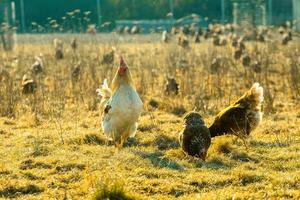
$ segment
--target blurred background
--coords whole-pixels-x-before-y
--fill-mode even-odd
[[[0,23],[4,22],[15,28],[17,32],[21,33],[74,32],[80,33],[85,32],[89,27],[93,27],[99,32],[109,32],[115,30],[119,30],[127,26],[130,28],[136,25],[140,28],[141,33],[157,32],[163,29],[169,29],[175,24],[181,25],[195,23],[204,28],[211,23],[229,23],[253,25],[281,25],[289,21],[293,21],[300,18],[300,0],[141,0],[41,0],[0,0]],[[295,28],[300,28],[298,23],[294,22]]]

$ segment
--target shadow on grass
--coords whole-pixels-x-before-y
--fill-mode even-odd
[[[250,141],[251,148],[252,147],[267,147],[272,148],[285,147],[289,147],[290,145],[290,144],[283,142],[269,142],[259,141],[254,140]]]
[[[180,146],[180,145],[176,138],[172,138],[168,136],[164,135],[160,135],[154,140],[154,144],[158,147],[159,150],[165,150],[175,148],[179,148]]]
[[[18,197],[22,195],[35,194],[36,194],[40,193],[44,191],[44,189],[32,184],[24,186],[20,187],[14,186],[9,186],[5,187],[1,190],[0,191],[0,195],[1,197],[12,198]]]
[[[34,169],[51,169],[52,167],[51,165],[46,163],[40,162],[36,162],[33,160],[29,159],[27,160],[26,160],[22,162],[21,163],[19,167],[19,169],[23,170]]]
[[[155,152],[151,153],[139,151],[136,151],[135,153],[144,159],[146,159],[150,160],[152,165],[156,167],[163,168],[168,168],[173,170],[177,170],[180,171],[185,169],[175,161],[172,160],[168,158],[164,157],[164,154],[160,152]]]
[[[141,125],[138,127],[138,131],[143,132],[149,132],[155,130],[157,130],[157,126],[156,126],[153,124],[148,124],[146,125]]]
[[[125,141],[124,146],[125,147],[131,147],[140,146],[140,144],[138,142],[137,138],[133,137],[135,138],[129,138]]]
[[[251,184],[259,183],[259,182],[263,181],[265,177],[264,176],[260,176],[253,173],[245,172],[243,172],[237,175],[238,183],[239,184],[245,186]]]
[[[218,188],[218,189],[227,187],[233,184],[234,180],[232,178],[228,178],[230,179],[220,180],[211,183],[204,181],[193,181],[188,184],[196,188],[201,190],[209,188],[214,188],[214,189]]]
[[[83,141],[84,144],[93,145],[102,145],[106,144],[106,142],[104,138],[102,138],[97,134],[88,134],[84,136]]]
[[[203,160],[198,160],[195,164],[195,165],[197,168],[212,169],[230,169],[231,167],[226,164],[221,160],[216,158],[213,159],[206,162],[202,161]]]
[[[248,155],[247,153],[243,152],[238,152],[234,151],[230,154],[230,158],[233,160],[243,162],[251,162],[258,163],[259,161],[259,160]]]
[[[70,163],[68,164],[63,165],[59,166],[56,166],[55,170],[58,172],[62,172],[62,173],[74,170],[78,170],[81,171],[85,169],[87,167],[83,164],[74,163]]]
[[[132,147],[141,146],[145,147],[154,146],[154,145],[160,150],[162,150],[175,149],[180,147],[180,145],[176,138],[174,138],[164,135],[159,135],[153,140],[145,142],[139,142],[137,138],[128,138],[124,145],[124,147]]]
[[[181,117],[188,111],[182,106],[176,106],[178,107],[174,107],[171,111],[171,113],[177,116]]]

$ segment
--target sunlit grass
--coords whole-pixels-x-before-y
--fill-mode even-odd
[[[0,196],[4,198],[35,199],[84,199],[88,198],[97,199],[118,197],[122,199],[251,199],[289,199],[300,199],[299,186],[299,166],[300,133],[299,108],[296,94],[292,87],[289,59],[297,59],[292,51],[300,46],[294,43],[287,47],[276,43],[266,44],[246,43],[251,56],[255,59],[255,45],[259,50],[263,68],[261,73],[256,73],[250,68],[244,68],[239,61],[233,60],[231,47],[214,47],[209,43],[192,44],[190,49],[184,49],[174,44],[148,43],[139,38],[139,43],[129,42],[106,44],[91,43],[101,38],[85,38],[82,43],[79,37],[79,46],[75,53],[66,41],[64,47],[64,60],[55,60],[55,49],[51,44],[52,39],[47,36],[44,44],[20,44],[15,52],[0,52],[0,66],[8,72],[13,85],[0,81],[0,139]],[[213,139],[206,162],[185,155],[180,148],[177,140],[179,132],[182,128],[182,115],[185,111],[196,110],[200,112],[207,124],[211,123],[214,115],[242,94],[257,80],[266,89],[265,112],[263,122],[247,141],[249,148],[245,147],[243,141],[233,136],[224,136]],[[112,48],[125,57],[132,72],[135,85],[143,100],[145,107],[141,117],[136,139],[128,141],[120,151],[108,143],[101,131],[100,114],[98,107],[99,100],[95,91],[105,78],[112,79],[118,64],[117,58],[112,64],[102,64],[103,55],[110,52]],[[42,53],[44,60],[44,72],[36,77],[38,89],[35,95],[23,95],[21,91],[21,82],[23,74],[30,69],[34,61],[34,56]],[[180,85],[180,94],[169,96],[164,94],[165,75],[173,76]],[[217,54],[224,59],[220,73],[212,74],[209,65]],[[79,61],[82,70],[77,82],[72,83],[71,75],[74,67]],[[62,40],[71,42],[73,38],[61,36]]]

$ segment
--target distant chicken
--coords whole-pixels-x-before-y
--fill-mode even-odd
[[[2,82],[6,82],[10,79],[10,75],[8,71],[2,68],[0,68],[0,82],[4,81]]]
[[[138,119],[142,111],[143,104],[140,98],[133,85],[132,78],[129,69],[122,56],[120,60],[120,65],[114,78],[112,82],[112,89],[109,88],[106,79],[101,88],[97,90],[98,95],[102,97],[101,106],[103,110],[102,119],[102,128],[104,133],[109,139],[114,141],[117,147],[122,147],[125,141],[130,137],[134,137],[138,126]]]
[[[248,67],[250,65],[251,61],[251,59],[249,55],[248,54],[244,54],[242,57],[242,63],[244,67]]]
[[[212,39],[213,45],[218,46],[220,45],[220,36],[216,34],[213,34],[213,39],[212,37],[213,41]]]
[[[282,36],[282,40],[281,41],[283,45],[287,45],[289,41],[292,41],[292,37],[291,32],[287,32],[289,33],[284,33]]]
[[[37,85],[34,79],[32,78],[27,74],[26,73],[23,77],[22,82],[22,90],[23,94],[34,94],[36,91]]]
[[[178,45],[184,48],[188,48],[189,46],[189,41],[187,37],[188,36],[182,35],[181,34],[178,38],[178,42],[177,40]]]
[[[225,134],[231,134],[236,135],[243,138],[249,136],[252,131],[257,128],[260,123],[262,119],[261,105],[264,99],[263,94],[263,89],[259,83],[254,83],[250,90],[248,91],[241,97],[235,102],[228,107],[223,110],[216,116],[214,121],[209,128],[211,137],[219,136]]]
[[[64,55],[63,54],[63,42],[60,40],[56,38],[53,40],[53,42],[55,50],[55,58],[58,60],[63,59]]]
[[[200,36],[199,32],[195,32],[194,37],[194,42],[196,43],[200,43]]]
[[[245,51],[246,50],[246,46],[244,42],[244,38],[242,36],[238,41],[237,48],[242,49],[240,50]]]
[[[106,53],[103,55],[101,63],[104,64],[112,64],[114,61],[114,52],[112,49],[110,52]]]
[[[210,69],[212,73],[217,73],[220,69],[222,66],[222,59],[221,57],[217,57],[213,59],[211,64]]]
[[[243,52],[240,48],[236,48],[234,51],[233,56],[235,60],[239,60],[242,56]]]
[[[131,34],[139,34],[140,33],[140,29],[139,26],[135,25],[134,25],[131,30],[131,32],[130,30]]]
[[[262,71],[262,69],[261,62],[257,61],[253,61],[255,62],[252,64],[252,68],[255,73],[261,73]]]
[[[196,112],[189,112],[184,118],[184,130],[180,133],[179,137],[179,141],[182,148],[184,152],[185,152],[189,155],[201,158],[203,160],[207,159],[206,158],[207,152],[209,147],[211,143],[211,138],[209,130],[205,124],[200,114]]]
[[[95,25],[88,25],[86,32],[92,35],[96,35],[97,32],[96,27]]]
[[[124,29],[124,33],[129,34],[130,32],[130,27],[129,26],[125,26]]]
[[[180,33],[180,29],[176,27],[172,27],[171,32],[172,35],[175,35]]]
[[[80,63],[78,63],[72,71],[71,73],[71,77],[72,83],[76,83],[74,82],[78,81],[79,77],[80,77],[81,71]]]
[[[77,38],[74,38],[71,43],[70,45],[74,52],[75,51],[76,51],[78,47],[78,45]]]
[[[168,95],[173,95],[171,94],[175,95],[173,94],[178,95],[179,93],[179,85],[175,79],[171,77],[166,77],[165,92]]]
[[[35,75],[39,74],[43,72],[43,67],[44,69],[43,64],[43,62],[41,57],[40,56],[36,56],[35,59],[34,65],[33,63],[31,70],[32,70],[32,71]]]
[[[168,43],[170,39],[166,30],[165,29],[162,33],[162,42],[167,43]]]
[[[231,36],[231,46],[234,47],[238,47],[238,39],[239,39],[237,35],[235,35],[235,34]]]
[[[257,37],[256,38],[257,41],[261,42],[265,42],[265,38],[263,34],[264,33],[258,33]]]
[[[224,37],[220,37],[219,46],[226,46],[227,45],[227,41],[226,37],[222,36]]]

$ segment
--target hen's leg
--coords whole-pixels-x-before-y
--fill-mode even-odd
[[[122,138],[122,137],[120,133],[116,131],[117,132],[114,132],[113,138],[115,146],[115,147],[119,148],[121,145],[120,146]]]
[[[120,144],[119,148],[122,148],[124,144],[125,140],[126,139],[121,136]]]
[[[118,138],[119,139],[115,141],[115,146],[117,149],[121,149],[123,147],[124,143],[125,140],[123,136],[122,135]]]

